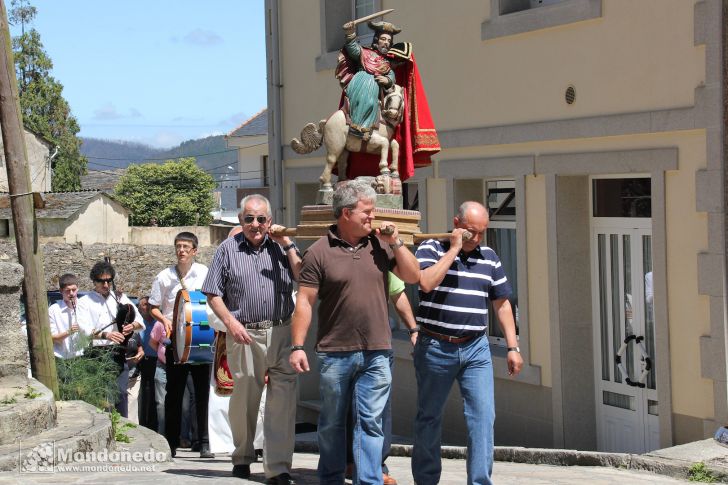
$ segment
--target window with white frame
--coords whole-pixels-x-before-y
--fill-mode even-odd
[[[490,220],[485,237],[485,244],[498,254],[512,289],[510,301],[516,324],[516,333],[519,334],[518,289],[517,269],[516,192],[514,180],[454,179],[453,185],[454,206],[456,210],[463,202],[470,200],[482,201],[489,211]],[[489,320],[488,331],[490,344],[500,346],[507,346],[493,306],[489,304]]]
[[[601,17],[602,13],[602,0],[490,0],[490,17],[481,24],[481,39],[485,40],[539,30]]]
[[[354,12],[353,19],[362,18],[375,12],[375,0],[352,0],[352,11]],[[373,36],[372,30],[368,27],[366,22],[357,25],[357,35],[361,37],[369,35]]]
[[[346,39],[342,28],[345,23],[381,10],[381,0],[323,0],[321,16],[322,26],[322,55],[339,51],[343,46]],[[364,45],[371,43],[373,35],[366,22],[357,26],[357,33],[360,37],[360,42]],[[322,67],[331,68],[335,67],[336,56],[332,57],[334,65]]]
[[[499,0],[498,4],[499,10],[499,14],[503,15],[516,12],[541,7],[561,2],[565,0]]]

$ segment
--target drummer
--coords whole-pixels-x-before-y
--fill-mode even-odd
[[[166,394],[164,404],[164,433],[174,457],[179,446],[182,404],[187,377],[191,373],[194,387],[196,415],[201,458],[214,458],[214,454],[210,453],[207,420],[211,362],[200,362],[179,364],[175,361],[171,344],[166,346]],[[159,273],[155,278],[149,300],[152,316],[164,325],[168,337],[172,334],[175,298],[180,290],[197,291],[201,288],[208,271],[207,267],[194,261],[198,246],[198,238],[192,232],[181,232],[173,239],[177,263]]]

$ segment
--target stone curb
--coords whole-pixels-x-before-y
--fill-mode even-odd
[[[494,450],[495,461],[540,465],[567,466],[596,466],[649,472],[674,478],[687,480],[690,467],[694,464],[680,460],[673,460],[644,455],[583,451],[574,450],[509,447],[496,446]],[[467,459],[467,447],[441,446],[441,458],[452,459]],[[710,463],[705,463],[706,468],[720,483],[728,483],[728,468],[720,467]],[[316,442],[308,441],[297,441],[295,448],[295,452],[306,453],[318,453],[318,446]],[[412,457],[412,445],[392,444],[390,456]]]
[[[0,378],[0,399],[13,399],[17,401],[14,405],[2,405],[4,409],[0,410],[0,445],[5,445],[16,442],[17,439],[39,434],[45,430],[54,426],[56,422],[56,408],[53,395],[49,389],[33,378]],[[27,389],[31,389],[39,395],[31,399],[23,397]]]
[[[94,406],[83,401],[60,401],[56,403],[59,412],[57,427],[50,430],[53,434],[60,434],[67,435],[60,439],[54,439],[56,448],[64,448],[82,452],[99,451],[110,446],[113,441],[111,422],[107,414],[100,411]],[[90,422],[87,427],[79,429],[79,424],[86,422],[86,418]]]
[[[9,471],[16,470],[20,464],[20,454],[31,452],[38,446],[54,443],[56,450],[68,450],[72,453],[98,451],[108,447],[112,441],[111,424],[108,416],[89,404],[81,401],[56,402],[57,416],[56,426],[49,428],[38,434],[23,437],[16,443],[0,446],[0,471]]]
[[[164,437],[156,432],[145,427],[132,422],[122,416],[121,421],[122,424],[127,423],[135,425],[124,432],[130,437],[130,443],[116,442],[112,445],[116,451],[129,451],[130,453],[139,452],[143,453],[151,449],[164,454],[164,459],[160,461],[156,460],[156,453],[154,463],[166,464],[174,462],[168,442]]]

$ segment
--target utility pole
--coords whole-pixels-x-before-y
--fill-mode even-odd
[[[24,278],[23,287],[25,298],[28,338],[32,375],[52,391],[55,397],[59,397],[58,387],[48,315],[48,308],[42,259],[39,249],[33,197],[28,168],[27,154],[13,57],[5,1],[0,0],[0,31],[3,43],[0,52],[0,127],[2,135],[15,236],[19,261],[24,269]]]

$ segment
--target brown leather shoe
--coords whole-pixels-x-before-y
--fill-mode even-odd
[[[383,473],[383,484],[386,485],[397,485],[398,482],[392,477],[385,473]]]

